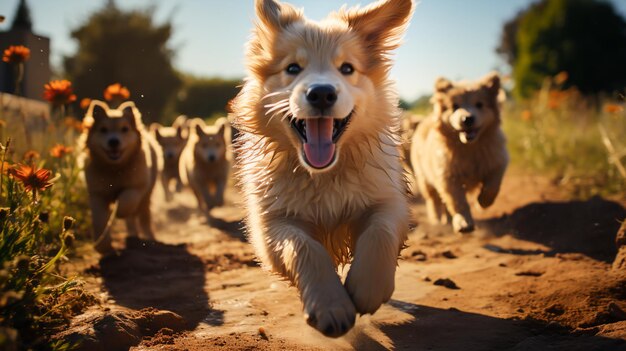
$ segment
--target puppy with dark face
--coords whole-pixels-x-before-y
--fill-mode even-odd
[[[392,295],[397,257],[408,230],[407,186],[401,162],[400,147],[398,97],[389,78],[392,51],[398,47],[412,12],[412,0],[381,0],[363,8],[341,9],[319,22],[307,20],[300,9],[275,0],[255,0],[257,23],[247,47],[247,65],[249,74],[241,92],[232,104],[236,127],[240,132],[236,146],[238,174],[249,213],[247,219],[248,235],[265,267],[289,279],[300,291],[307,322],[325,335],[335,337],[345,334],[354,325],[356,313],[373,313]],[[352,264],[344,284],[336,272],[338,264]]]
[[[197,118],[191,121],[189,140],[181,155],[180,168],[181,179],[185,185],[189,185],[197,198],[198,206],[208,214],[213,207],[224,205],[224,196],[230,165],[227,149],[226,127],[228,123],[226,118],[220,118],[211,126],[206,126],[203,120]]]
[[[434,108],[434,114],[419,124],[412,140],[411,155],[412,164],[420,192],[425,199],[430,220],[434,223],[445,222],[451,218],[454,230],[460,232],[471,232],[474,228],[474,223],[465,193],[477,189],[481,190],[477,200],[483,208],[490,206],[497,196],[508,161],[505,138],[500,127],[500,100],[502,96],[499,76],[493,73],[476,82],[451,82],[443,78],[437,80],[432,101]]]
[[[179,116],[175,121],[171,127],[165,127],[158,124],[151,126],[157,141],[160,145],[163,151],[164,165],[161,175],[161,183],[165,194],[166,200],[170,201],[172,198],[172,192],[170,189],[170,183],[174,180],[176,192],[181,192],[183,185],[179,171],[179,163],[182,152],[187,142],[188,131],[186,126],[187,120],[185,116]]]
[[[125,218],[129,236],[138,236],[140,228],[144,236],[150,239],[154,238],[152,227],[150,209],[150,199],[157,176],[162,167],[160,147],[144,128],[140,113],[133,102],[125,102],[116,109],[110,109],[105,102],[93,100],[83,120],[84,132],[81,138],[82,153],[78,161],[84,170],[92,215],[93,229],[98,251],[104,254],[111,252],[111,241],[109,236],[101,237],[104,232],[111,213],[112,204],[117,202],[116,217]]]

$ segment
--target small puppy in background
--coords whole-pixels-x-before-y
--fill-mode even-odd
[[[104,255],[112,251],[111,238],[105,231],[111,216],[112,205],[117,202],[115,216],[125,219],[129,237],[137,237],[140,230],[147,239],[154,239],[150,208],[150,199],[158,175],[162,168],[162,158],[160,146],[144,128],[140,113],[132,101],[124,102],[116,109],[110,109],[105,102],[93,100],[86,113],[83,123],[85,128],[81,138],[82,152],[79,158],[79,164],[84,171],[92,214],[92,223],[97,250]]]
[[[231,105],[239,132],[236,145],[238,173],[248,211],[247,221],[248,236],[264,266],[288,279],[299,291],[307,322],[326,336],[339,337],[353,327],[357,313],[372,314],[393,295],[398,254],[408,233],[409,214],[406,182],[400,154],[400,125],[397,93],[389,76],[392,52],[400,45],[402,36],[412,14],[413,2],[409,0],[381,0],[364,7],[342,8],[319,22],[307,20],[300,9],[276,0],[255,0],[257,24],[247,47],[247,65],[249,74],[240,93]],[[344,284],[336,271],[339,264],[351,263]]]
[[[174,122],[171,127],[164,127],[157,123],[151,124],[151,129],[155,136],[163,151],[164,162],[163,170],[161,173],[161,182],[164,192],[166,200],[170,201],[173,196],[170,187],[173,180],[175,183],[175,192],[181,192],[183,185],[179,170],[179,163],[181,154],[187,142],[187,138],[189,133],[187,125],[187,117],[180,115]]]
[[[210,210],[216,206],[222,206],[224,202],[224,194],[227,183],[228,174],[230,169],[230,162],[227,151],[228,147],[226,132],[228,121],[224,118],[220,118],[211,126],[207,126],[202,119],[196,118],[191,121],[189,138],[187,144],[182,153],[180,163],[180,173],[183,184],[191,187],[197,199],[199,208],[205,211],[208,216]]]
[[[437,79],[433,96],[434,114],[419,124],[412,138],[411,153],[412,164],[418,187],[425,200],[430,221],[434,223],[442,223],[451,220],[455,231],[464,233],[474,231],[474,223],[465,193],[479,189],[478,202],[483,209],[491,205],[497,196],[508,161],[505,137],[501,129],[500,106],[503,95],[500,88],[500,78],[496,73],[492,73],[476,82],[451,82],[443,78]]]

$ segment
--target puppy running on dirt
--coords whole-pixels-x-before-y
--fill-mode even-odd
[[[291,281],[300,291],[307,322],[327,336],[337,337],[344,334],[354,325],[356,313],[373,313],[392,296],[397,257],[408,230],[407,186],[401,163],[400,148],[398,97],[388,76],[391,65],[390,53],[398,46],[413,9],[412,0],[384,0],[363,8],[342,9],[320,22],[307,21],[301,10],[275,0],[255,0],[257,24],[247,48],[248,79],[232,106],[240,133],[237,144],[239,176],[248,209],[247,225],[249,238],[264,265]],[[351,262],[351,266],[344,285],[336,271],[337,265]]]
[[[151,127],[156,137],[157,141],[163,149],[164,165],[161,175],[161,182],[165,195],[166,200],[170,201],[173,197],[170,185],[174,180],[175,184],[175,192],[181,192],[183,185],[179,170],[179,163],[181,154],[187,142],[188,130],[186,117],[181,115],[174,122],[171,127],[165,127],[155,123]]]
[[[208,216],[211,209],[216,206],[222,206],[224,202],[224,194],[227,183],[228,174],[230,169],[230,163],[227,151],[227,141],[226,134],[227,122],[226,118],[219,118],[213,126],[206,126],[203,120],[197,118],[191,121],[189,140],[181,155],[180,166],[180,174],[184,185],[189,185],[197,198],[199,208],[203,210]]]
[[[484,208],[490,206],[497,196],[508,161],[505,137],[500,127],[500,80],[497,74],[493,73],[474,83],[461,82],[454,83],[442,78],[437,80],[433,97],[434,114],[420,123],[412,139],[411,159],[418,187],[426,202],[429,219],[434,223],[445,223],[451,218],[454,230],[458,232],[470,232],[474,230],[474,223],[466,196],[467,192],[479,188],[478,203]]]
[[[154,139],[144,128],[140,113],[133,102],[125,102],[116,109],[110,109],[105,102],[93,100],[87,112],[83,122],[85,129],[81,139],[83,150],[78,163],[83,167],[89,196],[96,249],[103,254],[111,253],[111,239],[108,233],[103,236],[111,215],[113,203],[117,202],[115,217],[125,218],[129,237],[138,237],[138,225],[146,239],[153,239],[154,235],[151,222],[150,199],[157,177],[162,167],[161,149]]]

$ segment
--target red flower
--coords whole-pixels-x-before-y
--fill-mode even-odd
[[[25,61],[29,59],[30,55],[30,49],[24,46],[21,45],[17,46],[9,46],[9,48],[5,49],[2,60],[7,63],[20,63]]]
[[[41,191],[45,190],[53,185],[51,179],[52,171],[45,169],[38,169],[34,166],[30,166],[22,164],[18,164],[12,171],[13,176],[19,180],[20,180],[26,191]]]
[[[76,100],[76,96],[77,95],[73,94],[72,83],[67,80],[57,80],[51,81],[45,85],[44,98],[54,105],[63,105],[74,102]]]

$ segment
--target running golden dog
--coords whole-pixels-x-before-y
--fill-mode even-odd
[[[188,142],[182,153],[180,163],[180,174],[184,185],[188,185],[195,194],[199,207],[208,217],[212,207],[224,205],[224,195],[231,166],[227,143],[226,130],[228,122],[225,118],[220,118],[211,126],[207,126],[202,119],[196,118],[190,122],[190,133]]]
[[[471,83],[463,82],[454,83],[442,78],[437,80],[433,97],[434,113],[419,124],[412,139],[411,154],[412,164],[418,187],[426,202],[429,219],[434,223],[446,222],[451,219],[454,230],[458,232],[470,232],[475,229],[466,193],[479,188],[478,203],[484,208],[490,206],[497,196],[508,161],[505,138],[500,126],[500,104],[501,92],[499,75],[492,73],[479,81]]]
[[[137,237],[140,229],[144,236],[150,239],[154,238],[151,220],[150,199],[158,175],[162,167],[161,149],[149,132],[144,129],[140,113],[133,102],[125,102],[116,109],[110,109],[105,102],[93,100],[83,120],[85,128],[81,141],[83,151],[78,162],[83,168],[86,181],[92,215],[92,222],[97,251],[105,254],[111,251],[111,238],[105,231],[112,212],[112,205],[117,202],[115,216],[126,220],[129,237]]]
[[[336,337],[344,334],[353,326],[357,312],[363,314],[373,313],[392,296],[398,254],[408,231],[407,185],[401,162],[400,149],[398,97],[389,78],[392,51],[398,47],[412,13],[412,0],[382,0],[363,8],[341,9],[320,22],[307,21],[301,10],[275,0],[255,0],[257,23],[247,47],[248,78],[232,106],[239,134],[237,145],[238,174],[249,212],[247,219],[248,235],[260,259],[266,267],[290,280],[299,290],[308,323],[326,335]],[[352,263],[344,284],[336,272],[338,264]]]

